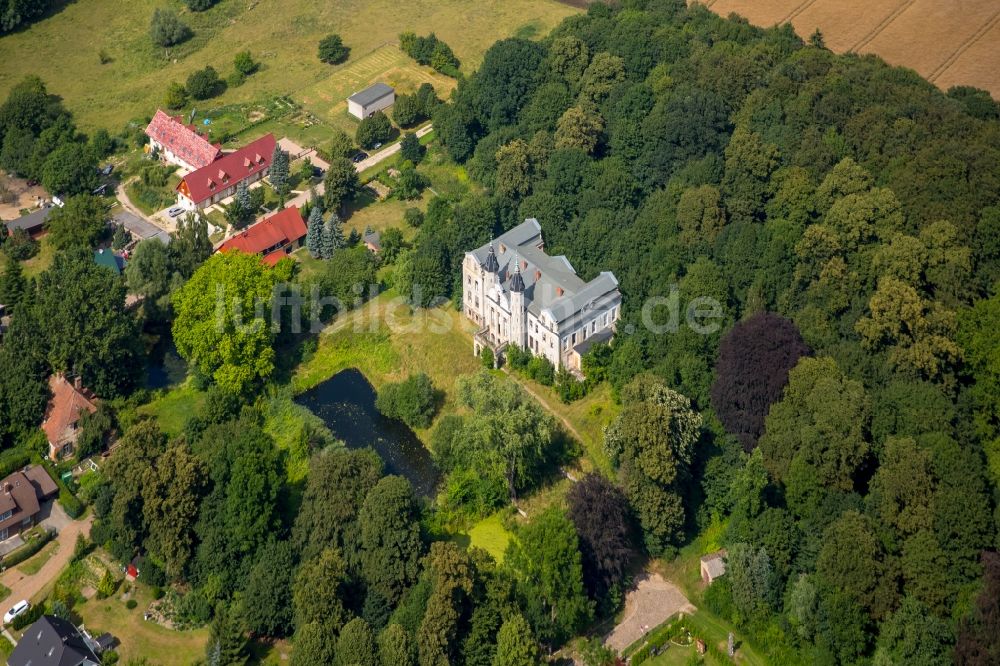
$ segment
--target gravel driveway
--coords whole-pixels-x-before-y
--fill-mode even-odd
[[[641,638],[649,631],[661,624],[673,615],[681,611],[691,614],[697,610],[688,600],[677,586],[665,580],[658,574],[645,574],[637,580],[636,586],[626,596],[624,619],[605,637],[605,646],[619,653]]]

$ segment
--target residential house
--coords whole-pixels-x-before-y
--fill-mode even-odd
[[[245,182],[249,185],[263,179],[268,173],[276,142],[273,134],[268,134],[237,150],[226,154],[210,164],[185,175],[177,186],[178,204],[187,210],[201,210],[234,195],[239,184]]]
[[[368,231],[363,236],[363,241],[369,251],[376,255],[381,252],[381,242],[380,233],[377,231]]]
[[[58,487],[43,467],[35,465],[13,473],[0,480],[0,542],[5,540],[32,526],[43,502],[58,495]]]
[[[83,412],[95,413],[97,409],[97,399],[91,392],[83,388],[79,376],[71,382],[63,375],[59,374],[49,377],[49,386],[52,396],[50,400],[42,428],[46,435],[49,446],[48,457],[53,461],[73,455],[79,432],[78,424]]]
[[[726,565],[725,558],[727,553],[724,549],[701,557],[700,564],[701,577],[704,583],[711,584],[716,579],[725,574],[726,570]]]
[[[100,666],[101,662],[95,651],[100,647],[98,641],[88,640],[89,636],[68,621],[52,615],[45,615],[27,628],[18,642],[7,661],[8,666]]]
[[[581,358],[594,342],[609,340],[620,313],[622,300],[617,280],[612,272],[603,272],[589,282],[583,281],[565,256],[550,256],[545,253],[540,223],[535,219],[528,219],[495,240],[466,254],[463,263],[463,309],[465,316],[480,326],[474,337],[474,352],[477,356],[488,346],[499,360],[508,345],[513,344],[548,359],[557,369],[564,368],[582,378]]]
[[[307,226],[297,207],[292,206],[284,209],[248,228],[224,242],[219,248],[220,252],[235,250],[261,256],[266,264],[273,266],[295,248],[302,247],[307,233]]]
[[[177,165],[189,171],[193,171],[209,165],[222,156],[221,146],[213,144],[192,125],[184,124],[181,116],[173,117],[158,109],[145,131],[149,139],[149,149],[158,153],[166,162]]]
[[[18,218],[4,222],[7,235],[12,236],[17,229],[23,229],[31,238],[36,239],[42,235],[45,231],[45,224],[51,212],[51,205],[44,205],[44,206]]]
[[[350,114],[360,119],[367,118],[376,112],[392,105],[395,99],[394,89],[384,83],[378,82],[361,91],[355,93],[347,98],[348,110]]]

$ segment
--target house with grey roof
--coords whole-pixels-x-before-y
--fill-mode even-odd
[[[7,235],[13,235],[16,230],[20,229],[24,231],[33,238],[36,238],[44,232],[45,224],[52,210],[51,206],[46,205],[16,219],[3,222],[6,228]]]
[[[348,110],[350,114],[360,119],[366,118],[378,111],[391,106],[394,102],[395,96],[394,89],[384,83],[378,82],[361,91],[356,92],[347,98]]]
[[[500,359],[508,345],[515,345],[550,360],[557,369],[564,368],[582,377],[581,358],[593,344],[609,340],[621,310],[621,294],[614,274],[606,270],[588,282],[580,278],[568,259],[564,255],[552,256],[546,254],[540,225],[536,219],[530,218],[489,243],[466,254],[463,263],[463,311],[479,328],[474,338],[474,352],[477,356],[487,347]]]
[[[26,629],[7,661],[8,666],[100,666],[101,662],[96,653],[98,645],[71,623],[58,617],[50,615],[44,615]]]

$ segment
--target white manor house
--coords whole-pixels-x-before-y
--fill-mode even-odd
[[[540,223],[530,218],[488,244],[466,253],[463,265],[463,308],[466,316],[480,327],[474,338],[474,352],[477,356],[488,346],[499,361],[508,345],[515,345],[549,359],[556,368],[565,368],[582,377],[580,359],[594,343],[610,340],[621,309],[621,295],[616,277],[610,272],[603,272],[589,282],[583,281],[565,256],[550,256],[545,253]]]

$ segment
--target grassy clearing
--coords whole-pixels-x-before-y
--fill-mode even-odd
[[[158,398],[139,408],[140,413],[149,415],[155,418],[164,432],[171,436],[177,436],[183,433],[184,425],[190,417],[198,412],[205,400],[205,393],[197,390],[189,380],[185,383],[164,393]]]
[[[499,513],[484,519],[475,525],[467,532],[470,546],[482,548],[491,554],[498,563],[502,563],[507,546],[513,535],[504,527]]]
[[[238,87],[231,87],[218,98],[195,105],[206,110],[239,103],[250,103],[302,90],[330,78],[337,70],[316,59],[317,42],[330,32],[340,33],[352,54],[347,67],[408,29],[423,35],[433,31],[453,48],[467,73],[476,68],[485,50],[496,40],[515,33],[540,37],[577,9],[553,0],[490,0],[471,4],[462,0],[414,0],[402,12],[398,3],[387,0],[344,0],[334,3],[318,3],[307,0],[260,0],[251,4],[240,0],[224,0],[205,12],[191,13],[181,0],[133,0],[129,2],[86,0],[66,4],[61,11],[27,29],[0,39],[0,58],[6,64],[0,71],[0,95],[29,73],[40,75],[54,92],[62,96],[85,131],[101,126],[118,131],[127,120],[151,116],[171,81],[183,82],[194,71],[211,63],[225,79],[231,72],[235,46],[249,50],[262,68]],[[173,7],[196,33],[192,40],[170,49],[154,48],[148,36],[149,19],[155,7]],[[101,65],[102,50],[111,62]]]
[[[341,67],[327,78],[296,93],[295,97],[310,112],[353,136],[359,121],[347,112],[346,97],[376,82],[383,82],[393,87],[398,93],[412,93],[424,83],[431,83],[440,97],[446,99],[456,84],[455,80],[438,73],[431,68],[419,65],[405,54],[394,44],[384,44]]]
[[[103,600],[94,598],[76,605],[74,609],[92,634],[96,635],[109,630],[122,642],[116,649],[123,663],[144,657],[151,658],[161,666],[185,666],[198,662],[203,658],[209,632],[207,628],[183,631],[170,630],[154,622],[143,620],[143,613],[152,601],[152,596],[147,586],[135,584],[132,589],[132,596],[138,603],[137,607],[129,610],[118,594]]]
[[[38,573],[41,569],[59,549],[59,543],[56,541],[52,541],[47,544],[36,554],[17,567],[20,572],[28,576],[33,576]]]
[[[2,584],[0,584],[0,602],[8,598],[11,592],[10,588],[9,588]]]
[[[49,240],[48,235],[44,235],[39,241],[39,252],[32,258],[22,262],[24,274],[26,278],[36,277],[47,269],[52,265],[55,255],[55,248]]]

